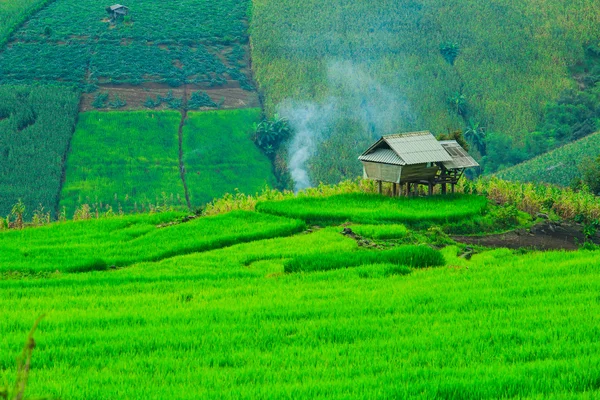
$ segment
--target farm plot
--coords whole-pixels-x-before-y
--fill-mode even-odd
[[[79,97],[78,93],[69,88],[37,86],[33,87],[13,86],[0,86],[0,216],[4,217],[10,213],[13,205],[21,199],[26,207],[26,217],[30,218],[35,210],[55,214],[59,199],[64,161],[75,126]]]
[[[0,233],[0,273],[34,274],[41,272],[83,272],[128,266],[143,261],[155,261],[179,255],[219,248],[243,242],[273,237],[290,235],[304,229],[304,223],[300,221],[250,212],[240,211],[219,216],[200,218],[184,223],[158,228],[157,225],[173,221],[185,214],[170,213],[94,219],[90,221],[78,221],[53,224],[39,229],[27,229],[23,231],[12,231]]]
[[[312,223],[341,223],[349,221],[363,223],[399,223],[418,224],[426,222],[431,223],[443,223],[456,221],[482,214],[488,205],[485,197],[465,195],[438,196],[421,199],[383,197],[376,194],[369,194],[353,193],[318,198],[310,197],[299,197],[291,199],[258,203],[256,207],[257,211],[278,215],[299,218]]]
[[[37,11],[54,0],[21,0],[17,1],[7,0],[0,0],[0,50],[9,38],[11,33]]]
[[[327,228],[308,234],[249,242],[226,248],[135,265],[121,270],[73,274],[55,274],[46,279],[0,280],[0,364],[11,378],[23,338],[37,315],[51,310],[37,334],[28,394],[73,399],[127,398],[131,399],[196,398],[254,399],[259,398],[464,398],[587,398],[596,391],[600,373],[600,348],[598,344],[600,274],[596,266],[599,253],[590,251],[517,254],[504,249],[475,255],[470,261],[457,257],[457,247],[443,250],[446,266],[418,270],[393,269],[385,262],[323,272],[283,273],[285,261],[322,253],[358,253],[356,242],[339,234],[337,228]],[[223,219],[221,229],[232,229],[232,219]]]
[[[136,0],[128,3],[130,14],[122,20],[111,22],[104,7],[92,0],[57,0],[31,18],[25,26],[16,32],[4,52],[0,54],[0,82],[28,82],[38,80],[58,80],[76,83],[91,92],[99,86],[117,84],[141,85],[150,82],[176,87],[186,83],[200,88],[235,87],[250,91],[254,90],[249,69],[248,41],[246,33],[246,14],[249,2],[228,0],[221,2],[181,0],[167,3]]]
[[[600,133],[596,133],[577,141],[566,145],[525,162],[510,168],[500,171],[496,175],[502,179],[514,181],[529,182],[542,182],[564,186],[569,186],[575,178],[580,177],[580,172],[577,166],[588,159],[595,160],[600,154]]]
[[[265,155],[260,152],[251,139],[253,124],[259,121],[261,110],[257,109],[243,109],[245,110],[213,111],[198,113],[189,113],[183,136],[184,161],[186,170],[186,178],[190,192],[191,204],[198,205],[206,203],[226,193],[232,193],[236,190],[246,193],[255,193],[266,185],[275,186],[275,180],[270,162]]]
[[[66,179],[62,193],[60,205],[66,208],[66,213],[70,218],[76,209],[84,203],[105,212],[109,206],[115,213],[120,209],[126,212],[147,210],[151,207],[185,206],[185,193],[180,176],[178,134],[177,130],[181,117],[178,111],[139,112],[112,112],[108,113],[92,112],[81,114],[71,145],[71,149],[66,166]]]

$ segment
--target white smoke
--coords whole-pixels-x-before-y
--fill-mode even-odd
[[[288,120],[295,134],[288,148],[289,162],[289,169],[294,182],[294,190],[298,191],[312,186],[308,171],[308,163],[322,142],[327,139],[336,121],[347,119],[359,122],[366,137],[373,139],[379,136],[396,132],[401,125],[410,125],[413,119],[406,100],[397,93],[393,92],[373,77],[365,67],[359,67],[348,61],[336,61],[328,63],[327,72],[329,97],[322,103],[288,100],[284,101],[277,110],[280,115]]]
[[[318,144],[322,141],[335,114],[335,106],[333,100],[324,105],[320,105],[312,102],[304,102],[286,101],[279,108],[279,114],[288,120],[295,133],[288,149],[289,161],[288,161],[290,173],[294,182],[294,190],[296,191],[312,187],[307,170],[307,162],[314,154]]]

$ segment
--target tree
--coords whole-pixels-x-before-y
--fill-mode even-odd
[[[586,159],[580,164],[579,169],[581,176],[582,181],[588,186],[591,192],[597,195],[600,195],[600,155],[596,159],[588,158]]]
[[[443,57],[450,65],[454,65],[456,59],[460,52],[460,48],[458,44],[453,42],[444,42],[440,44],[440,52]]]
[[[291,131],[288,120],[275,115],[274,119],[268,120],[270,119],[263,118],[261,122],[255,125],[255,130],[254,141],[256,144],[268,157],[273,158],[280,144],[289,138]]]
[[[486,154],[486,149],[485,140],[486,136],[485,129],[480,123],[473,120],[474,119],[469,119],[469,122],[463,133],[465,138],[471,143],[475,146],[482,156]]]

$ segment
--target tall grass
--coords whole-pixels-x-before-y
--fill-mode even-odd
[[[31,219],[33,212],[41,206],[54,215],[57,209],[60,192],[64,162],[76,121],[80,94],[70,88],[37,86],[33,87],[15,86],[0,86],[0,216],[5,217],[10,213],[13,206],[21,199],[26,209],[25,218]]]
[[[266,156],[260,152],[251,139],[254,124],[260,120],[261,109],[241,109],[237,110],[198,112],[192,112],[188,114],[188,119],[184,128],[183,152],[186,171],[186,178],[190,192],[191,201],[196,206],[200,206],[222,196],[226,193],[234,193],[236,190],[243,193],[252,193],[266,186],[276,186],[271,164]]]
[[[399,198],[383,197],[377,194],[355,193],[316,198],[302,197],[277,201],[271,201],[260,203],[255,207],[258,211],[275,215],[286,216],[303,219],[312,223],[339,223],[349,221],[360,223],[397,223],[416,224],[428,222],[441,223],[456,221],[483,213],[487,205],[487,201],[484,197],[459,195],[451,196],[439,196],[424,198]]]
[[[373,264],[391,264],[416,268],[434,267],[444,265],[445,261],[441,253],[438,251],[426,246],[402,246],[390,250],[382,251],[369,251],[365,250],[350,252],[337,252],[331,253],[306,255],[294,258],[288,261],[284,265],[284,271],[289,273],[296,272],[307,272],[324,271]]]
[[[46,394],[63,399],[79,398],[94,399],[208,398],[243,399],[270,397],[350,399],[391,398],[593,398],[600,375],[597,316],[600,312],[600,276],[596,267],[599,253],[590,251],[517,254],[504,249],[475,255],[468,261],[457,256],[457,247],[443,250],[448,267],[413,270],[408,276],[386,275],[382,264],[315,273],[282,274],[286,260],[309,254],[350,252],[357,242],[338,233],[339,229],[322,229],[312,233],[240,244],[232,247],[141,264],[118,271],[54,276],[45,280],[0,280],[0,364],[9,375],[15,372],[11,348],[19,347],[32,313],[52,309],[39,336],[27,394],[33,396]]]
[[[223,247],[243,242],[273,237],[290,235],[304,229],[304,222],[241,211],[223,215],[196,219],[186,223],[157,228],[156,224],[160,224],[174,219],[178,214],[170,213],[158,214],[150,217],[142,215],[101,219],[97,220],[57,223],[37,229],[28,229],[21,231],[11,231],[0,233],[0,272],[16,272],[31,274],[42,272],[82,272],[129,266],[144,261],[155,261],[180,255]]]
[[[165,197],[167,202],[173,205],[185,206],[185,195],[179,169],[178,127],[181,117],[180,113],[173,111],[141,112],[90,112],[81,114],[72,142],[65,173],[66,179],[61,195],[60,207],[66,207],[67,215],[72,216],[76,208],[83,204],[110,206],[116,214],[120,209],[125,212],[140,211],[149,204],[161,203]]]

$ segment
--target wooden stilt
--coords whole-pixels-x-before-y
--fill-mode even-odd
[[[410,197],[412,193],[411,192],[411,183],[407,183],[407,197]]]
[[[381,196],[382,192],[382,181],[378,181],[378,192]]]
[[[393,184],[392,191],[392,197],[395,197],[397,192],[397,183],[394,182]]]
[[[451,193],[454,194],[455,192],[455,185],[453,182],[451,185]]]
[[[428,187],[428,195],[431,196],[433,195],[433,183],[431,182],[429,182]]]
[[[443,195],[447,194],[447,185],[446,183],[442,183],[442,188],[441,190]]]

